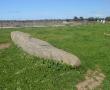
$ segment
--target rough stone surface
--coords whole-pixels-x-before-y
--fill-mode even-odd
[[[11,37],[13,41],[16,45],[20,47],[26,52],[30,54],[41,58],[54,60],[65,63],[71,65],[75,67],[80,66],[80,61],[78,57],[69,53],[66,52],[53,46],[47,42],[45,41],[39,40],[41,39],[32,38],[29,34],[17,31],[15,31],[11,33]]]

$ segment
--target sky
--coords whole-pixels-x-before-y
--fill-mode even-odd
[[[69,18],[73,18],[74,16],[93,17],[103,17],[110,16],[110,0],[0,0],[0,20],[11,20],[9,19],[16,20],[20,20],[41,19],[56,19]]]

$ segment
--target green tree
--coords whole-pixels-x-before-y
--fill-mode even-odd
[[[108,17],[105,18],[106,21],[110,21],[110,16]]]
[[[85,19],[82,17],[79,18],[81,22],[82,21]]]
[[[74,21],[78,21],[79,19],[76,15],[74,18]]]

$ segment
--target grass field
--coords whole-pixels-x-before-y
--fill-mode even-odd
[[[96,70],[94,69],[100,68],[105,75],[106,77],[102,85],[102,90],[110,90],[110,37],[104,36],[104,32],[109,33],[110,33],[110,25],[108,24],[98,24],[92,25],[94,24],[90,25],[78,26],[71,27],[73,26],[57,27],[52,27],[32,28],[22,28],[4,29],[0,29],[0,43],[8,43],[6,42],[12,43],[11,47],[7,49],[1,50],[0,51],[0,90],[76,90],[76,84],[81,81],[84,80],[84,75],[87,71],[89,69]],[[10,32],[17,30],[30,33],[32,36],[43,40],[47,41],[56,47],[60,48],[68,52],[72,53],[76,55],[80,58],[82,64],[80,68],[75,69],[70,66],[65,65],[61,64],[51,61],[45,60],[35,57],[29,55],[22,51],[22,49],[16,47],[12,42],[10,38]]]

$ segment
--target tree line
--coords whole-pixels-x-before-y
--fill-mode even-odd
[[[98,21],[103,20],[110,21],[110,16],[104,18],[96,17],[87,17],[89,18],[79,17],[76,16],[72,19],[66,19],[66,21],[85,21],[83,20],[90,21],[97,21],[100,20]]]

